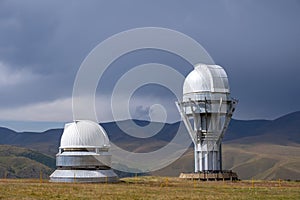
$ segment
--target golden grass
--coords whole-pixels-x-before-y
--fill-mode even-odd
[[[218,182],[201,182],[189,180],[182,180],[178,178],[162,177],[134,177],[121,179],[120,183],[87,184],[71,183],[50,183],[46,180],[42,181],[30,179],[0,179],[0,199],[173,199],[259,199],[300,199],[300,182],[272,181],[264,181]]]

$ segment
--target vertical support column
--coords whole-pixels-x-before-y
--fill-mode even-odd
[[[207,150],[207,146],[206,149],[204,152],[205,156],[204,154],[204,169],[205,171],[208,170],[209,162],[209,157],[208,153],[209,153]]]
[[[214,166],[212,170],[219,170],[219,158],[218,151],[215,151],[213,152],[214,156],[213,163],[214,161]]]
[[[199,171],[203,171],[203,166],[202,159],[203,155],[202,151],[199,151],[199,165],[200,167]]]
[[[199,162],[200,164],[199,159],[199,151],[198,151],[196,146],[198,145],[196,143],[194,149],[194,154],[195,168],[195,172],[199,172],[200,171],[199,166]]]
[[[219,148],[219,163],[220,169],[218,170],[222,171],[222,145],[220,141]]]

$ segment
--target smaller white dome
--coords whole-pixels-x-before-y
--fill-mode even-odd
[[[107,135],[104,129],[98,124],[92,121],[86,120],[79,120],[71,123],[65,124],[65,126],[63,134],[62,133],[60,148],[109,148],[109,140]]]
[[[184,82],[183,89],[183,95],[188,95],[194,93],[203,93],[207,92],[216,93],[214,92],[221,93],[230,93],[229,88],[228,79],[227,75],[225,71],[221,66],[215,65],[198,64],[194,66],[194,70],[193,71],[189,73]]]

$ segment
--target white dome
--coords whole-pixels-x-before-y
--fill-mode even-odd
[[[183,95],[186,95],[194,93],[204,93],[208,92],[215,93],[230,93],[229,89],[228,78],[226,73],[222,67],[217,65],[214,65],[196,64],[193,71],[189,73],[184,82],[183,89]]]
[[[70,123],[66,124],[64,130],[63,134],[61,138],[61,143],[60,148],[108,148],[109,146],[109,140],[107,135],[104,129],[98,124],[92,121],[84,120],[80,120]]]

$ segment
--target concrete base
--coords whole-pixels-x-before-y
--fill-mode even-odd
[[[235,172],[229,171],[206,171],[208,172],[190,173],[181,173],[179,177],[180,178],[186,179],[190,179],[199,180],[199,179],[203,181],[214,181],[231,180],[229,181],[239,180],[237,175]]]
[[[118,177],[114,172],[112,169],[104,170],[76,170],[56,169],[50,176],[50,182],[69,182],[90,183],[104,183],[109,182],[109,183],[118,181]]]

